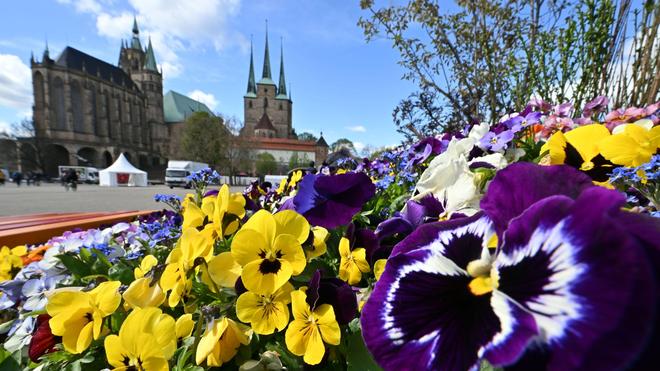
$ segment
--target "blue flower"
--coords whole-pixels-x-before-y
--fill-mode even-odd
[[[34,278],[26,281],[22,288],[22,293],[26,298],[26,299],[23,305],[23,309],[29,311],[35,311],[44,309],[44,308],[47,303],[47,294],[56,288],[57,284],[65,280],[68,276],[64,275],[57,275],[57,276],[38,278]]]

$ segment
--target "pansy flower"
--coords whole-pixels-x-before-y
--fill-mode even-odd
[[[194,228],[189,228],[184,230],[178,244],[170,253],[166,261],[167,264],[161,276],[159,282],[161,287],[165,292],[169,291],[168,304],[172,307],[176,306],[183,296],[187,295],[192,285],[191,279],[188,276],[188,272],[195,267],[195,260],[198,258],[210,259],[213,247],[209,245],[205,235]]]
[[[366,229],[360,229],[356,230],[354,224],[350,224],[346,231],[346,235],[342,237],[339,243],[340,264],[339,265],[339,278],[351,285],[356,285],[361,281],[363,273],[371,272],[368,261],[369,256],[379,247],[378,239],[373,231]]]
[[[634,167],[639,166],[649,161],[654,154],[660,149],[660,126],[652,127],[652,123],[649,122],[650,125],[643,126],[634,124],[627,124],[619,126],[614,130],[612,135],[600,142],[599,147],[603,157],[615,164],[630,167]]]
[[[68,353],[79,354],[88,348],[92,341],[100,337],[103,324],[103,319],[113,313],[118,307],[121,301],[121,297],[118,290],[121,283],[117,281],[108,281],[100,284],[90,292],[76,291],[57,291],[49,298],[46,308],[47,312],[51,317],[49,325],[54,335],[61,336],[64,348]]]
[[[50,316],[47,314],[42,314],[37,316],[35,326],[35,330],[30,341],[28,349],[28,355],[31,360],[36,363],[43,354],[49,353],[55,351],[55,345],[61,342],[61,338],[52,334],[49,324]]]
[[[586,104],[583,108],[583,117],[591,117],[595,113],[601,112],[605,110],[609,103],[609,99],[605,96],[598,96]]]
[[[248,290],[261,295],[273,293],[287,282],[291,276],[300,274],[305,269],[306,259],[301,245],[308,239],[310,229],[309,224],[300,214],[290,210],[284,210],[274,215],[264,210],[260,210],[251,217],[234,237],[231,246],[231,253],[235,260],[242,268],[241,278],[243,283]]]
[[[104,343],[108,363],[118,369],[132,369],[148,371],[168,370],[168,361],[173,355],[176,350],[175,321],[170,315],[162,313],[159,308],[149,307],[144,309],[136,308],[126,318],[121,327],[118,335],[113,334],[106,337]]]
[[[310,306],[307,301],[306,288],[302,288],[291,293],[292,304],[292,308],[294,319],[289,325],[285,334],[285,341],[288,349],[294,354],[303,357],[304,362],[311,365],[315,365],[320,363],[325,353],[325,343],[333,345],[339,345],[341,336],[341,332],[334,313],[333,307],[329,304],[321,304],[315,307]]]
[[[250,323],[255,333],[262,335],[266,335],[271,334],[276,331],[282,331],[287,325],[289,321],[289,312],[288,305],[291,301],[291,293],[294,289],[292,285],[288,282],[271,294],[260,295],[249,291],[240,295],[236,303],[236,313],[238,318],[243,322]]]
[[[338,325],[346,325],[357,316],[357,299],[355,290],[345,282],[335,277],[323,277],[322,270],[316,270],[312,276],[308,284],[308,289],[305,291],[307,304],[312,308],[316,308],[320,305],[325,304],[330,304],[333,308]]]
[[[321,226],[325,228],[334,228],[348,223],[352,218],[375,193],[375,187],[370,178],[363,173],[347,173],[338,175],[325,175],[309,174],[305,175],[299,184],[299,189],[293,200],[293,209],[304,216],[312,225]]]
[[[249,344],[252,335],[252,331],[249,327],[225,317],[214,319],[208,323],[206,329],[199,342],[196,352],[195,359],[198,366],[205,362],[208,367],[219,367],[231,360],[237,354],[239,346]]]
[[[499,187],[511,186],[508,193],[501,192],[482,202],[500,204],[507,199],[519,215],[501,214],[494,208],[486,208],[486,214],[450,221],[426,224],[397,245],[362,312],[361,320],[365,344],[384,369],[432,369],[455,370],[478,369],[483,358],[495,366],[518,366],[525,369],[571,370],[576,369],[618,369],[627,367],[643,349],[651,332],[657,297],[652,268],[646,254],[647,248],[658,249],[658,241],[651,242],[649,234],[657,236],[660,231],[658,222],[619,210],[625,199],[615,191],[592,186],[575,190],[570,182],[549,186],[556,192],[546,191],[523,195],[530,185],[525,178],[543,175],[548,184],[555,179],[543,173],[547,168],[529,164],[515,164],[497,174],[492,183]],[[505,226],[502,242],[493,255],[486,247],[495,230],[495,224]],[[568,169],[573,175],[582,184],[581,173]],[[496,185],[504,177],[506,184]]]
[[[611,135],[609,131],[603,125],[597,124],[592,124],[576,128],[566,133],[557,132],[551,136],[541,149],[541,153],[548,152],[551,165],[565,164],[571,166],[584,172],[597,182],[606,182],[609,178],[609,174],[615,165],[611,162],[602,156],[599,150],[600,143]]]

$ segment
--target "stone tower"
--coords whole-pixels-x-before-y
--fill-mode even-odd
[[[297,138],[292,126],[292,102],[287,93],[284,69],[283,52],[283,46],[281,50],[279,80],[279,85],[273,81],[271,71],[269,48],[268,31],[266,30],[264,57],[262,77],[259,81],[255,82],[253,53],[251,45],[250,64],[247,91],[244,97],[244,134],[251,136],[257,136],[293,139]]]
[[[149,37],[147,49],[143,50],[141,44],[138,25],[135,18],[132,30],[132,38],[129,44],[122,41],[122,46],[120,52],[119,67],[127,73],[138,86],[146,98],[146,105],[143,120],[147,125],[140,128],[140,136],[145,139],[154,137],[154,130],[153,125],[164,122],[162,75],[158,68],[151,40]],[[158,148],[159,151],[166,147],[165,141],[155,140],[147,144],[151,147]],[[163,132],[159,135],[155,135],[155,137],[164,137]]]

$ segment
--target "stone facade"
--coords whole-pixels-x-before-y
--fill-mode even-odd
[[[55,61],[51,58],[47,47],[40,62],[31,58],[31,63],[34,97],[33,115],[36,131],[49,144],[46,168],[48,175],[56,176],[58,165],[82,165],[102,168],[111,165],[121,152],[136,166],[151,172],[160,171],[165,166],[169,148],[168,130],[163,117],[162,75],[157,69],[151,42],[145,51],[141,47],[136,23],[133,29],[133,38],[130,45],[122,41],[118,67],[100,60],[71,47],[65,48]]]

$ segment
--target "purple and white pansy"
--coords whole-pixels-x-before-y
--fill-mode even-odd
[[[569,370],[574,369],[621,369],[635,366],[651,335],[656,311],[656,280],[653,269],[660,247],[649,235],[660,235],[658,222],[635,223],[645,228],[630,228],[630,213],[620,210],[626,199],[617,192],[588,184],[579,172],[564,166],[545,167],[522,163],[512,165],[497,174],[481,204],[483,211],[467,218],[423,224],[395,247],[382,275],[362,311],[361,322],[365,343],[377,362],[386,370],[456,370],[479,369],[482,359],[494,365],[525,369]],[[507,196],[512,207],[502,214],[497,207]],[[542,188],[545,180],[546,190],[528,191],[531,183]],[[573,181],[552,177],[559,172]],[[507,211],[520,210],[516,216]],[[552,183],[557,179],[562,179],[562,184]],[[505,186],[508,192],[499,192]]]

